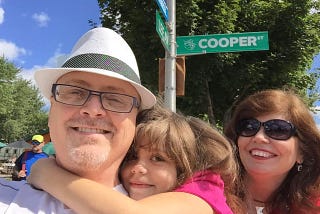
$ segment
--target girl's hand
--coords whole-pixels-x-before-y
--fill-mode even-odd
[[[27,178],[27,182],[31,184],[33,186],[38,189],[43,189],[43,187],[48,179],[50,179],[47,175],[49,170],[51,170],[56,167],[58,167],[54,158],[43,158],[38,160],[32,165],[30,174]]]

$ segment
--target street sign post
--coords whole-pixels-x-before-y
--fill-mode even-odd
[[[166,4],[165,0],[156,0],[157,3],[166,21],[168,21],[168,8]]]
[[[177,56],[186,55],[190,55],[210,53],[225,52],[235,52],[250,51],[265,50],[269,50],[268,37],[268,32],[264,31],[262,32],[248,32],[244,33],[224,34],[199,35],[193,36],[184,36],[176,37],[177,47]]]
[[[165,49],[168,51],[170,50],[169,39],[169,33],[166,26],[162,20],[159,12],[156,9],[156,30],[158,34]]]

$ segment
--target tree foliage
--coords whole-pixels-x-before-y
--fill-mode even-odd
[[[13,141],[27,138],[35,133],[42,133],[47,127],[47,121],[48,117],[46,113],[40,109],[44,106],[38,91],[29,81],[25,80],[17,75],[21,72],[14,65],[3,58],[0,58],[0,122],[0,140],[8,143]]]
[[[314,92],[318,74],[311,74],[307,72],[311,64],[313,56],[320,51],[320,5],[319,1],[308,0],[213,0],[185,0],[176,2],[176,28],[177,36],[267,31],[269,32],[269,51],[206,54],[186,57],[186,96],[177,98],[177,108],[188,114],[197,115],[208,115],[211,121],[221,123],[228,111],[242,98],[258,90],[269,88],[294,87],[301,95],[306,96],[308,91]],[[155,11],[158,7],[155,1],[145,0],[98,0],[101,11],[101,21],[103,26],[113,28],[123,35],[135,52],[139,66],[143,83],[156,93],[158,84],[158,58],[164,57],[164,50],[155,29]],[[316,99],[312,93],[309,100],[311,104]]]

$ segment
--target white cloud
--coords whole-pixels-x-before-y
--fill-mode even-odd
[[[311,14],[315,14],[319,12],[319,10],[314,9],[316,8],[311,8],[310,12]]]
[[[44,65],[36,65],[29,69],[24,69],[20,72],[19,76],[20,76],[24,79],[31,81],[32,84],[36,86],[34,78],[34,73],[35,71],[40,69],[49,68],[60,67],[65,60],[67,59],[68,55],[66,54],[61,53],[60,50],[61,45],[59,45],[59,46],[52,57],[50,57]],[[50,105],[50,104],[49,100],[43,97],[43,101],[45,102],[45,109],[48,109]]]
[[[311,8],[310,13],[312,14],[319,13],[319,10],[314,9],[316,8]],[[313,4],[317,3],[315,2],[319,0],[314,0],[312,2]]]
[[[19,72],[19,76],[31,82],[32,85],[36,86],[34,76],[34,72],[37,70],[42,69],[47,67],[49,66],[42,66],[36,65],[31,68],[29,69],[22,69],[20,73]],[[43,97],[43,102],[45,103],[45,107],[43,108],[48,109],[50,105],[50,101],[47,98]]]
[[[34,72],[37,70],[45,68],[54,67],[60,67],[65,60],[67,59],[68,55],[66,54],[61,53],[61,45],[59,45],[52,57],[50,57],[44,65],[35,65],[31,68],[26,69],[22,68],[21,72],[19,74],[20,77],[27,80],[31,82],[31,84],[36,86],[34,78]],[[17,60],[17,59],[20,55],[24,55],[28,53],[27,52],[24,48],[20,48],[15,45],[14,43],[6,41],[7,40],[0,39],[0,56],[4,56],[7,59],[11,61],[12,60]],[[45,103],[45,109],[49,108],[50,104],[49,100],[45,98],[42,99]]]
[[[1,39],[0,40],[0,54],[1,58],[3,56],[7,59],[11,61],[12,60],[16,59],[21,55],[26,55],[27,53],[27,51],[23,48],[18,47],[17,45],[11,42]]]
[[[0,7],[0,23],[1,25],[4,21],[4,13],[5,13],[4,9]],[[0,1],[0,3],[1,3],[1,2]]]
[[[62,46],[60,43],[55,51],[53,56],[49,58],[46,64],[49,67],[61,67],[61,66],[67,58],[68,56],[68,54],[61,53],[61,46]]]
[[[46,27],[48,23],[50,20],[49,16],[45,13],[43,12],[39,12],[41,13],[36,13],[32,15],[32,18],[37,22],[40,27]]]
[[[50,57],[44,65],[36,65],[29,69],[23,69],[20,74],[21,77],[27,80],[30,80],[34,85],[35,83],[35,81],[33,77],[35,71],[41,69],[45,68],[49,68],[60,67],[65,60],[65,59],[69,56],[60,52],[60,44],[59,46],[52,57]]]

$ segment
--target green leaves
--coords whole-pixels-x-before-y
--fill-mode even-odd
[[[17,140],[23,139],[34,134],[34,133],[43,132],[43,129],[47,129],[47,114],[41,110],[44,104],[41,100],[38,92],[30,82],[17,77],[20,71],[12,64],[7,61],[3,58],[0,58],[0,96],[0,139],[1,139],[8,143]]]
[[[270,51],[264,51],[208,54],[186,57],[186,70],[185,97],[177,97],[177,108],[185,113],[197,116],[207,114],[209,119],[214,118],[216,122],[222,121],[229,109],[239,100],[255,91],[268,88],[294,87],[307,97],[307,90],[311,93],[309,97],[310,105],[316,100],[315,80],[319,77],[308,73],[313,56],[320,52],[320,16],[319,12],[320,6],[319,1],[309,0],[252,0],[248,1],[240,0],[187,0],[176,2],[176,32],[178,36],[230,33],[268,31]],[[158,88],[158,58],[164,57],[164,49],[155,30],[155,10],[159,8],[154,1],[146,0],[135,1],[123,0],[98,0],[102,13],[102,26],[118,29],[123,35],[135,52],[141,74],[142,82],[156,93]]]

